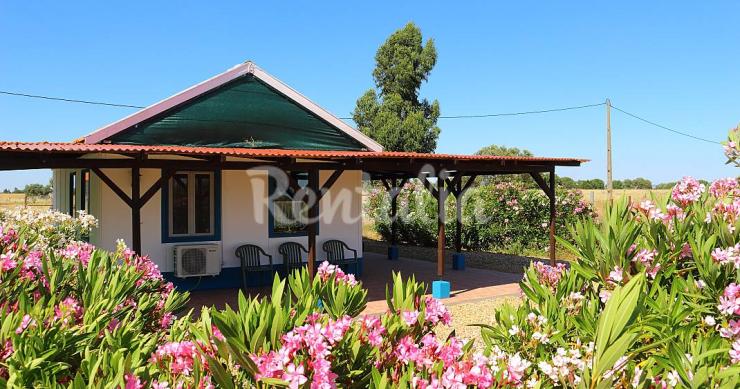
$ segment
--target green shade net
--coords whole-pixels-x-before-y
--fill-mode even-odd
[[[269,148],[317,150],[362,150],[366,147],[342,131],[328,123],[252,76],[246,75],[199,97],[174,108],[108,138],[112,144],[205,146],[220,147]]]

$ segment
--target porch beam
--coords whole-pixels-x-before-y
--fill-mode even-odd
[[[336,182],[343,173],[345,171],[342,169],[336,169],[331,175],[324,183],[321,188],[317,195],[319,201],[331,188]]]
[[[429,190],[433,197],[437,199],[439,198],[439,189],[434,187],[434,186],[429,180],[427,177],[425,177],[421,179],[421,180],[424,186]],[[443,179],[438,178],[438,187],[444,187]],[[442,180],[442,186],[439,185],[440,180],[441,182]]]
[[[548,198],[551,197],[551,190],[552,182],[549,186],[548,184],[542,176],[541,173],[536,173],[532,172],[534,173],[530,173],[531,176],[540,188],[548,197]]]
[[[97,167],[91,167],[90,169],[122,200],[130,207],[133,207],[133,203],[132,200],[119,186]]]
[[[143,207],[168,181],[174,174],[174,170],[163,170],[161,176],[141,197],[139,203],[140,207]]]

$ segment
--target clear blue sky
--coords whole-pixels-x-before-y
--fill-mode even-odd
[[[356,5],[345,2],[236,2],[103,2],[4,2],[0,2],[0,89],[46,95],[147,105],[249,59],[339,116],[349,116],[358,97],[371,86],[375,51],[388,35],[411,20],[420,25],[425,36],[435,39],[439,61],[421,95],[439,100],[443,115],[477,114],[542,109],[602,102],[609,96],[614,105],[673,128],[720,141],[740,120],[740,29],[737,24],[740,2],[513,2],[465,2],[465,6],[446,2],[368,2]],[[584,157],[592,160],[583,167],[562,169],[559,174],[580,178],[605,177],[604,108],[600,107],[567,112],[502,118],[442,120],[438,152],[471,153],[490,143],[527,148],[539,155]],[[735,169],[726,166],[719,146],[681,137],[613,112],[614,178],[646,177],[657,183],[690,175],[709,179],[736,174]],[[132,112],[127,109],[41,101],[0,95],[0,140],[69,141]],[[0,173],[0,188],[47,181],[49,171]]]

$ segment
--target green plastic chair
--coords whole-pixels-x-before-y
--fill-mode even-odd
[[[284,264],[287,271],[287,275],[291,273],[293,269],[297,269],[303,267],[308,263],[303,261],[302,252],[308,254],[308,250],[304,246],[299,243],[295,242],[285,242],[280,245],[278,251],[282,255]]]
[[[245,291],[247,287],[247,274],[254,273],[274,272],[273,259],[271,255],[266,253],[261,247],[251,244],[245,244],[237,248],[235,254],[239,259],[240,257],[242,274],[242,286]],[[261,256],[264,256],[268,258],[268,264],[264,265],[261,262]]]
[[[334,265],[353,265],[356,272],[359,261],[357,253],[357,250],[350,248],[345,242],[338,240],[326,240],[322,246],[323,250],[326,254],[326,258],[328,262]],[[345,254],[347,250],[353,253],[353,257],[347,257]]]

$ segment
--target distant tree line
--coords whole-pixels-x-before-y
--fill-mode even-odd
[[[18,188],[16,187],[12,190],[7,188],[2,191],[2,193],[9,194],[9,193],[18,194],[25,194],[29,197],[43,197],[50,196],[53,190],[51,181],[46,185],[37,183],[25,185],[23,188]]]
[[[676,182],[672,182],[660,183],[655,185],[649,180],[645,178],[640,177],[632,179],[613,180],[613,189],[672,189]],[[592,179],[578,180],[568,177],[556,176],[556,182],[559,187],[570,189],[581,189],[585,190],[594,189],[606,189],[606,183],[601,179],[596,178]],[[476,154],[480,155],[511,156],[529,157],[534,156],[532,152],[526,149],[522,149],[500,145],[490,145],[480,149]],[[533,180],[527,175],[517,175],[515,176],[503,176],[485,180],[481,182],[520,181],[528,187],[536,188],[537,187]],[[709,185],[708,181],[702,180],[698,180],[706,185]]]

